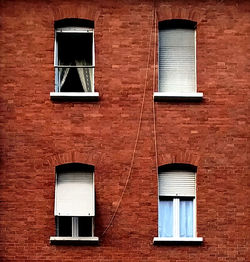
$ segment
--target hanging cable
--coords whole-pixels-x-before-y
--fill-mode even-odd
[[[141,127],[143,111],[144,107],[145,98],[147,83],[148,73],[150,60],[151,50],[151,44],[153,31],[154,29],[155,11],[153,9],[152,18],[152,29],[150,34],[149,47],[148,46],[149,52],[147,62],[147,63],[144,88],[141,106],[140,110],[139,121],[137,131],[134,148],[133,151],[132,155],[131,162],[128,175],[121,195],[115,210],[109,222],[109,223],[103,232],[101,236],[102,236],[105,234],[112,224],[114,220],[119,208],[125,192],[131,175],[134,162],[135,154],[139,138],[140,131]]]
[[[155,0],[154,3],[154,37],[155,35],[154,42],[154,60],[153,65],[154,63],[153,78],[152,93],[153,95],[155,90],[156,76],[156,55],[157,37],[157,32],[156,15]],[[155,164],[157,175],[157,181],[158,179],[158,159],[157,142],[156,125],[156,120],[155,103],[153,98],[152,100],[153,120],[154,136],[155,157]]]

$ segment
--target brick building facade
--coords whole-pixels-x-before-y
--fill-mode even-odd
[[[247,154],[247,100],[249,80],[249,45],[250,1],[218,1],[214,0],[160,1],[139,0],[129,1],[77,1],[53,1],[47,0],[9,1],[1,0],[0,50],[1,62],[1,114],[0,245],[0,257],[2,261],[206,261],[247,261],[247,244],[249,239],[247,213],[249,205],[246,197],[249,189]],[[55,101],[49,97],[55,89],[54,51],[55,33],[54,23],[67,18],[82,19],[94,22],[95,73],[94,78],[95,91],[99,93],[98,101]],[[99,237],[99,245],[55,245],[50,243],[50,237],[56,235],[54,211],[56,177],[54,168],[67,163],[79,163],[95,166],[95,236]],[[203,93],[203,98],[198,101],[188,100],[154,101],[153,95],[158,89],[158,48],[159,22],[172,19],[196,21],[196,36],[197,92]],[[187,164],[196,168],[196,220],[197,236],[204,239],[198,243],[167,242],[161,245],[153,244],[153,238],[158,236],[158,172],[160,167],[169,164]]]

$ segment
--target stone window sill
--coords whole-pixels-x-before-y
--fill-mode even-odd
[[[177,102],[182,101],[187,101],[198,102],[202,101],[203,97],[203,93],[188,93],[170,92],[154,92],[154,101],[160,102],[177,101]]]
[[[191,245],[198,244],[198,245],[203,243],[203,238],[201,237],[197,237],[189,238],[191,237],[186,238],[184,237],[180,238],[168,237],[154,237],[153,242],[154,245],[169,245],[178,244]]]
[[[99,100],[99,93],[97,92],[50,92],[50,96],[51,100],[56,101],[86,101],[86,102],[90,101],[90,102]]]
[[[50,244],[57,245],[97,245],[99,242],[99,238],[97,237],[65,237],[53,236],[51,237],[50,238]]]

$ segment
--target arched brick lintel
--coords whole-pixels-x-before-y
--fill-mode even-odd
[[[94,166],[96,166],[100,160],[101,156],[100,153],[92,151],[88,152],[83,152],[73,151],[69,151],[71,152],[67,152],[51,156],[50,159],[48,159],[49,166],[53,167],[53,168],[59,165],[65,164],[68,163],[79,163],[86,164]]]
[[[53,17],[54,21],[55,21],[67,18],[73,18],[86,19],[94,21],[97,21],[100,14],[100,10],[94,7],[90,6],[86,6],[82,7],[82,6],[75,8],[66,6],[64,7],[58,7],[58,8],[53,10]]]
[[[197,24],[201,21],[202,15],[197,10],[189,8],[173,7],[163,6],[159,6],[157,9],[157,14],[158,22],[166,20],[175,19],[180,19],[191,20],[197,22]]]
[[[163,154],[158,157],[158,165],[161,166],[167,164],[180,163],[185,164],[189,164],[198,167],[200,158],[199,156],[191,152],[185,151],[187,152],[182,152],[175,154],[168,154],[170,153]]]

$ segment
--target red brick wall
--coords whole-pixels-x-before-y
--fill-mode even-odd
[[[2,261],[180,261],[247,261],[247,192],[249,183],[247,179],[247,99],[249,80],[249,29],[250,5],[248,1],[199,1],[195,0],[175,1],[155,1],[157,20],[176,18],[197,20],[197,63],[198,91],[204,93],[204,100],[200,103],[152,103],[152,92],[156,89],[157,69],[154,79],[154,63],[155,37],[153,30],[154,2],[145,0],[121,1],[21,1],[2,1],[1,3],[0,51],[1,117],[0,147],[1,151],[0,186],[0,257]],[[54,91],[54,70],[53,65],[54,33],[53,20],[76,17],[95,20],[95,41],[96,55],[95,88],[100,94],[100,101],[93,103],[71,103],[51,102],[49,92]],[[49,237],[55,235],[55,229],[53,212],[54,200],[55,166],[66,162],[80,162],[95,165],[96,211],[96,236],[100,236],[100,245],[96,247],[82,246],[53,246],[49,244]],[[157,234],[157,181],[154,127],[154,109],[155,113],[158,165],[175,162],[191,163],[198,166],[197,179],[197,235],[205,238],[201,246],[152,246],[152,240]],[[131,174],[127,187],[116,216],[106,234],[102,235],[116,208],[128,177],[139,124],[141,105],[144,100],[140,128]]]

